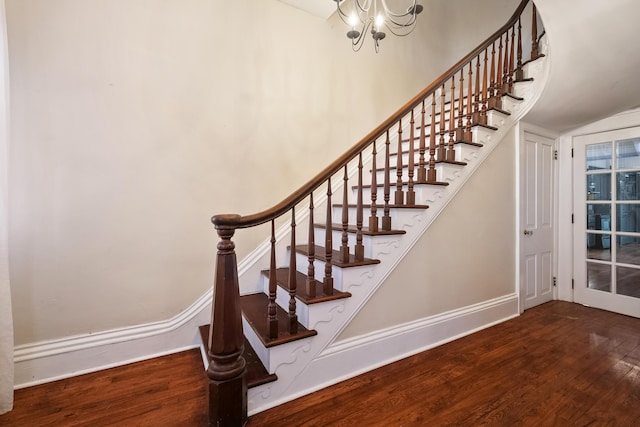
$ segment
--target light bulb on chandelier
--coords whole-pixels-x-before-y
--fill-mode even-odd
[[[364,43],[364,36],[369,30],[374,41],[375,52],[379,52],[379,41],[385,39],[386,33],[382,30],[387,29],[396,36],[405,36],[411,33],[415,28],[417,15],[422,12],[423,7],[414,0],[405,1],[407,7],[405,12],[399,13],[392,11],[385,0],[335,0],[337,7],[337,11],[343,22],[351,28],[347,33],[347,37],[352,40],[352,49],[358,52]],[[343,8],[342,3],[350,3],[352,10],[346,12]]]

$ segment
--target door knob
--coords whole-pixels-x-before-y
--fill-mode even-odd
[[[533,230],[524,230],[524,234],[525,236],[527,235],[531,235],[533,234]]]

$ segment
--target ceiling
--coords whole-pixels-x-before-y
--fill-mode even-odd
[[[636,0],[535,0],[549,40],[551,68],[548,82],[540,99],[525,120],[559,132],[567,131],[640,105],[640,80],[637,73],[640,68],[640,52],[636,42],[638,38],[637,22],[640,15],[640,3]]]
[[[333,0],[279,0],[284,3],[285,3],[319,17],[323,19],[327,19],[335,12],[336,8],[335,1]]]

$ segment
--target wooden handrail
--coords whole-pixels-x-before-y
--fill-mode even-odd
[[[435,91],[494,42],[501,35],[515,24],[530,0],[522,0],[520,4],[509,20],[477,47],[446,71],[423,90],[392,115],[388,118],[330,165],[301,187],[282,201],[271,208],[258,213],[245,216],[234,214],[221,214],[213,216],[211,220],[217,229],[231,229],[248,228],[265,223],[282,215],[287,212],[294,206],[299,203],[336,173],[365,149],[375,140],[385,134],[388,129]]]

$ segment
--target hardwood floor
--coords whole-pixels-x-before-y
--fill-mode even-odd
[[[389,365],[256,415],[250,419],[248,426],[473,426],[484,425],[507,426],[583,426],[590,425],[640,426],[640,320],[565,302],[551,302],[527,311],[522,316],[456,341]],[[0,418],[0,426],[196,426],[205,424],[205,385],[200,357],[196,350],[22,390],[16,392],[16,410]]]

